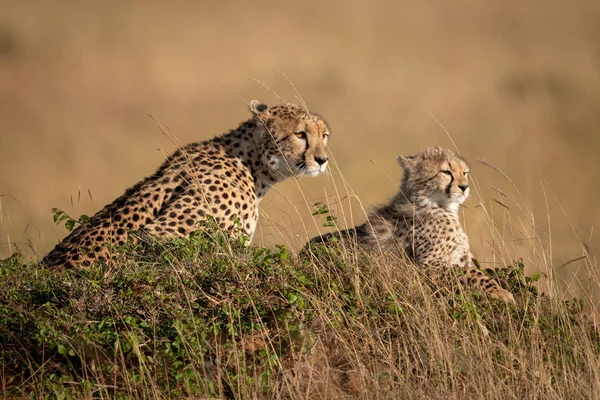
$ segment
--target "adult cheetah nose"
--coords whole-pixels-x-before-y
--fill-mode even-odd
[[[315,161],[321,166],[327,162],[328,161],[328,157],[315,157]]]
[[[458,185],[458,187],[463,191],[461,192],[465,192],[469,187],[469,186],[465,184],[460,184],[462,185]]]

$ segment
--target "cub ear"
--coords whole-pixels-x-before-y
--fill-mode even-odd
[[[249,103],[249,108],[252,113],[256,115],[263,116],[267,116],[269,113],[269,109],[267,105],[263,103],[258,100],[251,100]]]
[[[396,159],[399,165],[404,169],[405,169],[413,165],[415,157],[413,156],[406,156],[399,155]]]

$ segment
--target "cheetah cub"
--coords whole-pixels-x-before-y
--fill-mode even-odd
[[[506,302],[514,303],[513,295],[472,265],[472,256],[470,252],[468,238],[460,225],[458,208],[467,198],[470,192],[468,181],[469,168],[465,161],[446,148],[431,147],[413,156],[399,156],[398,161],[404,171],[401,189],[388,203],[374,210],[365,224],[340,232],[331,233],[312,239],[312,243],[327,242],[336,237],[355,238],[360,246],[366,250],[401,251],[412,259],[418,265],[445,269],[456,264],[464,270],[463,280],[480,290]]]
[[[89,223],[74,230],[41,261],[48,266],[86,266],[97,260],[105,260],[109,257],[107,244],[123,245],[132,229],[160,237],[184,237],[199,229],[208,216],[213,217],[222,229],[238,233],[234,228],[239,222],[244,233],[252,238],[258,219],[258,204],[272,186],[290,176],[315,176],[325,171],[328,161],[326,153],[329,131],[323,119],[294,104],[282,104],[271,107],[253,99],[250,103],[251,117],[236,129],[207,141],[188,144],[171,155],[155,173],[126,190],[124,194],[90,218]]]

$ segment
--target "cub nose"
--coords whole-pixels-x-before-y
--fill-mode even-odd
[[[465,192],[468,188],[469,186],[465,184],[460,184],[462,185],[458,185],[458,187],[463,191],[461,192]]]
[[[328,161],[328,157],[315,157],[315,161],[321,166]]]

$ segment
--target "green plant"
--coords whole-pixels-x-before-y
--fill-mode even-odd
[[[52,209],[54,223],[57,224],[64,222],[64,225],[68,232],[70,232],[77,226],[87,226],[90,218],[87,215],[83,214],[76,219],[70,216],[65,212],[56,208]]]
[[[562,397],[586,397],[600,387],[594,378],[600,357],[600,338],[587,309],[579,299],[564,301],[548,297],[536,289],[542,274],[525,274],[522,260],[504,268],[486,271],[514,293],[518,303],[513,307],[452,283],[458,280],[432,280],[426,271],[394,258],[376,257],[342,245],[316,246],[312,257],[293,255],[285,245],[270,249],[245,246],[248,238],[233,239],[209,222],[190,238],[165,241],[131,242],[116,250],[110,265],[99,263],[84,270],[56,271],[25,262],[18,253],[0,263],[0,380],[6,396],[70,398],[93,397],[135,398],[140,397],[292,398],[335,391],[339,396],[401,398],[420,392],[425,397],[448,396],[467,387],[470,396],[480,392],[526,397],[535,393],[557,393]],[[539,373],[549,376],[547,380],[535,380]]]

